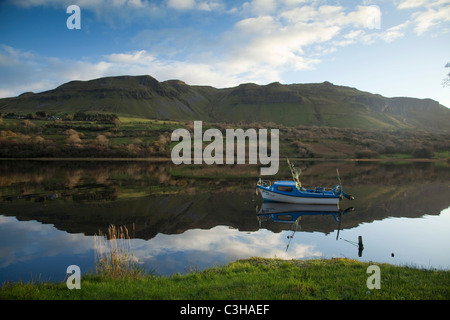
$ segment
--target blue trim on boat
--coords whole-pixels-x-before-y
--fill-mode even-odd
[[[266,190],[274,193],[293,197],[316,198],[340,198],[340,194],[335,194],[331,191],[325,191],[321,188],[311,189],[304,189],[303,188],[301,192],[297,187],[295,182],[291,181],[277,181],[271,186],[266,186],[258,185],[257,187],[263,190]],[[292,188],[292,190],[288,191],[277,190],[278,186]]]

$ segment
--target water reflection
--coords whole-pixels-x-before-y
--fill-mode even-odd
[[[339,207],[315,209],[263,203],[253,193],[260,169],[256,166],[174,166],[170,163],[152,163],[144,161],[0,161],[0,281],[13,280],[20,274],[29,280],[30,273],[47,275],[59,281],[64,278],[67,265],[78,264],[84,270],[94,267],[92,236],[112,224],[134,230],[133,251],[148,268],[164,274],[206,267],[256,255],[265,257],[300,258],[341,256],[378,260],[389,238],[389,257],[405,261],[418,261],[431,252],[445,260],[446,267],[450,269],[450,258],[427,249],[409,248],[417,239],[416,223],[427,217],[435,217],[437,223],[450,228],[449,220],[440,213],[450,206],[450,170],[447,163],[412,163],[300,162],[306,184],[316,186],[333,184],[337,165],[346,190],[357,196],[355,201],[342,202]],[[443,229],[442,236],[432,232],[423,242],[434,241],[431,245],[446,251]],[[281,167],[276,179],[289,179],[291,173]],[[355,247],[359,236],[364,237],[364,254]],[[439,226],[428,225],[420,221],[424,228],[439,230]],[[355,208],[342,209],[351,204]],[[378,231],[373,228],[382,225]]]
[[[291,225],[292,234],[287,236],[289,241],[286,247],[286,251],[288,250],[291,242],[296,232],[302,230],[301,225],[301,219],[306,216],[328,216],[336,222],[336,227],[337,231],[336,240],[339,240],[339,233],[343,216],[347,213],[355,210],[352,206],[344,210],[339,208],[339,205],[310,205],[285,203],[267,202],[263,202],[257,214],[260,229],[265,221],[271,220],[276,223],[286,223]],[[358,246],[358,254],[361,258],[363,248],[362,241],[359,241]]]
[[[285,203],[267,202],[263,202],[257,214],[261,226],[261,221],[267,220],[268,217],[276,222],[285,222],[294,223],[300,220],[302,216],[311,215],[329,215],[334,218],[335,221],[340,222],[342,215],[355,209],[352,206],[345,210],[340,209],[338,205],[315,205],[297,204]]]

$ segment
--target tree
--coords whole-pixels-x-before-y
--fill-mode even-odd
[[[39,118],[45,118],[43,119],[47,118],[47,114],[46,111],[38,111],[36,112],[35,113],[36,117]]]
[[[450,88],[450,73],[448,73],[446,78],[444,79],[442,84],[444,87],[449,86]],[[445,68],[450,68],[450,62],[448,62],[445,66]]]
[[[121,123],[120,119],[116,117],[116,119],[115,117],[112,121],[116,129],[119,128],[119,127]]]
[[[413,152],[413,157],[418,158],[425,158],[429,159],[433,157],[434,153],[432,146],[424,146],[420,147],[417,147]]]
[[[95,139],[95,144],[99,145],[100,146],[107,146],[108,144],[108,138],[107,140],[106,136],[99,134],[101,135],[98,135]]]
[[[70,145],[79,145],[83,142],[82,141],[78,135],[79,134],[70,134],[70,136],[66,139],[66,143]]]

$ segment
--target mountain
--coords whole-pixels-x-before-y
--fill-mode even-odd
[[[51,90],[36,94],[28,92],[16,97],[0,99],[0,113],[5,114],[12,112],[19,114],[33,113],[40,111],[60,113],[91,112],[100,112],[149,118],[179,120],[198,120],[224,122],[270,122],[287,126],[308,125],[369,129],[391,129],[406,128],[430,130],[448,130],[450,121],[450,109],[433,100],[401,97],[389,98],[348,87],[335,85],[328,82],[311,84],[294,84],[284,85],[277,82],[266,85],[259,85],[251,83],[243,84],[236,87],[220,89],[209,86],[191,86],[179,80],[159,81],[148,75],[144,76],[126,76],[108,77],[85,81],[72,81]]]

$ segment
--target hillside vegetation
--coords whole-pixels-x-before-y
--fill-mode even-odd
[[[13,98],[0,99],[0,157],[8,158],[57,157],[161,157],[168,158],[172,147],[171,134],[177,128],[186,128],[192,132],[194,120],[203,120],[203,131],[210,127],[218,128],[224,132],[228,128],[280,129],[280,156],[295,158],[450,158],[450,110],[431,99],[389,98],[329,83],[284,85],[277,83],[262,86],[250,83],[231,88],[219,89],[207,86],[191,86],[179,80],[160,82],[149,76],[120,76],[103,78],[87,81],[72,81],[52,90],[36,94],[28,92]]]
[[[16,97],[0,99],[0,112],[4,115],[9,113],[20,114],[34,114],[40,111],[62,115],[80,112],[107,113],[141,118],[165,120],[199,120],[215,122],[262,122],[285,126],[313,125],[328,127],[390,130],[399,129],[421,129],[429,131],[448,130],[450,121],[450,110],[432,99],[396,98],[388,98],[375,94],[360,91],[354,88],[334,85],[328,82],[313,84],[295,84],[285,85],[278,83],[263,85],[249,83],[230,88],[219,89],[208,86],[191,86],[179,80],[160,82],[150,76],[119,76],[96,79],[88,81],[71,81],[52,90],[36,94],[29,92]]]
[[[193,133],[193,121],[166,121],[119,117],[107,114],[84,116],[79,113],[61,118],[46,118],[32,117],[28,119],[0,118],[0,158],[79,157],[124,158],[170,158],[172,148],[177,142],[171,142],[171,133],[178,128],[185,128]],[[450,158],[450,132],[428,132],[420,130],[400,129],[388,132],[381,130],[364,130],[356,128],[344,128],[309,126],[298,126],[292,127],[280,126],[274,123],[242,123],[232,124],[204,122],[203,131],[209,128],[218,128],[223,134],[227,128],[257,129],[268,128],[276,128],[280,129],[279,158],[327,158],[332,159],[395,158],[446,159]],[[203,142],[205,147],[210,142]]]

